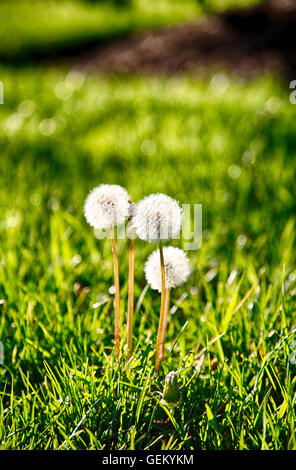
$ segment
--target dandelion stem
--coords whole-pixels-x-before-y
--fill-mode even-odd
[[[168,316],[170,301],[170,289],[166,289],[165,301],[164,314],[164,318],[162,334],[160,348],[160,361],[161,363],[165,356],[164,348],[166,332],[168,320]]]
[[[133,332],[134,310],[134,241],[131,237],[130,241],[129,254],[129,273],[128,296],[128,313],[127,336],[127,347],[128,345],[127,358],[130,359],[132,352]]]
[[[114,271],[115,295],[115,311],[114,330],[115,350],[115,354],[117,361],[120,354],[120,294],[119,273],[118,260],[116,246],[114,236],[114,229],[111,232],[111,240],[113,257]]]
[[[162,334],[163,330],[164,320],[165,297],[166,296],[165,283],[165,267],[164,262],[163,249],[161,239],[159,242],[160,261],[161,269],[161,287],[162,285],[161,294],[161,304],[159,322],[158,329],[156,346],[156,350],[155,365],[156,373],[159,373],[161,363],[160,354],[160,350]]]

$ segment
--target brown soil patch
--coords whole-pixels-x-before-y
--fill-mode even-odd
[[[79,68],[116,73],[149,73],[174,74],[186,71],[196,73],[203,73],[211,69],[223,68],[229,70],[245,77],[251,77],[269,71],[295,78],[296,68],[295,36],[296,28],[296,6],[295,1],[287,0],[268,0],[258,6],[246,9],[233,11],[217,16],[209,16],[190,24],[185,24],[156,31],[139,33],[124,39],[92,48],[76,57],[69,59],[72,65]]]

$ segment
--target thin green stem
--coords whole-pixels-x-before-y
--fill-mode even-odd
[[[113,257],[114,271],[115,295],[115,309],[114,330],[115,352],[116,359],[118,360],[120,353],[120,292],[119,273],[118,260],[116,246],[114,236],[114,229],[111,232],[111,240]]]
[[[129,273],[128,296],[128,313],[127,336],[127,348],[128,346],[127,355],[128,360],[131,356],[133,347],[133,333],[134,311],[134,241],[131,237],[130,241],[129,254]]]
[[[159,321],[157,337],[156,345],[155,364],[156,373],[158,374],[160,369],[161,362],[160,355],[160,348],[163,329],[164,321],[165,296],[166,295],[165,284],[165,267],[164,262],[163,249],[161,239],[159,242],[160,261],[161,269],[161,304]]]
[[[170,301],[170,289],[166,289],[165,301],[164,314],[164,318],[162,334],[160,348],[160,363],[161,363],[165,356],[164,346],[168,320],[168,316]]]

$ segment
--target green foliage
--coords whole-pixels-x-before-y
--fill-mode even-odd
[[[2,67],[0,77],[4,84],[5,102],[0,107],[0,258],[0,338],[4,346],[4,364],[0,366],[1,398],[0,442],[7,448],[20,449],[94,448],[99,449],[260,449],[294,448],[295,396],[294,344],[296,275],[295,264],[295,109],[289,102],[288,91],[275,80],[266,77],[247,83],[217,73],[209,81],[190,78],[153,78],[86,76],[81,73],[38,68],[18,70]],[[135,354],[129,363],[114,364],[113,346],[112,261],[109,239],[97,240],[83,218],[83,205],[90,188],[103,182],[120,184],[126,187],[136,202],[151,192],[164,192],[184,203],[201,203],[203,207],[203,242],[200,250],[189,254],[194,271],[186,286],[173,291],[166,346],[167,354],[160,377],[154,378],[154,349],[159,310],[159,296],[145,287],[142,263],[155,246],[136,240],[136,275]],[[177,369],[181,388],[181,405],[170,411],[161,400],[165,374]],[[122,348],[125,343],[125,315],[127,308],[127,240],[118,241],[122,295]],[[158,408],[164,411],[165,419],[158,420]]]

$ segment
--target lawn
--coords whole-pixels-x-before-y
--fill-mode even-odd
[[[295,427],[296,317],[296,267],[295,263],[296,209],[296,132],[295,109],[289,99],[290,88],[280,78],[266,75],[249,81],[217,71],[202,79],[188,74],[172,77],[99,74],[68,69],[52,61],[46,65],[32,64],[34,57],[69,50],[136,31],[192,20],[206,12],[253,4],[255,0],[121,0],[1,1],[0,79],[4,92],[4,103],[0,105],[0,449],[199,450],[224,449],[296,449]],[[202,204],[202,247],[187,252],[193,272],[184,286],[172,290],[165,356],[159,375],[155,374],[154,359],[160,304],[159,295],[145,283],[144,262],[156,247],[137,239],[135,243],[135,302],[134,355],[126,361],[128,274],[128,240],[117,240],[121,291],[121,360],[115,361],[113,271],[110,240],[97,238],[83,215],[85,199],[92,188],[102,183],[123,185],[136,203],[151,193],[163,192],[185,204]],[[165,377],[171,370],[178,373],[181,397],[180,404],[172,409],[162,398]],[[188,239],[174,240],[173,245],[184,249]]]
[[[4,348],[4,364],[0,366],[1,398],[0,440],[3,449],[282,449],[296,447],[294,432],[295,410],[295,313],[296,279],[295,254],[295,108],[290,104],[288,90],[276,79],[265,77],[247,83],[218,72],[207,81],[187,76],[175,78],[106,77],[54,69],[1,67],[1,77],[5,92],[5,104],[0,106],[0,176],[0,257],[0,335]],[[122,356],[119,365],[115,363],[113,345],[113,295],[108,291],[113,284],[112,260],[109,240],[97,240],[83,217],[84,200],[90,189],[101,183],[116,183],[125,186],[136,202],[151,192],[164,192],[184,203],[200,203],[203,208],[203,240],[200,250],[188,252],[193,272],[186,285],[173,291],[166,347],[166,357],[159,377],[154,377],[154,351],[159,311],[159,295],[146,287],[142,264],[155,246],[136,239],[134,357],[127,364],[125,358],[128,263],[127,240],[118,240],[120,265]],[[178,371],[182,397],[180,407],[171,410],[161,402],[164,377],[171,370]],[[76,427],[90,409],[82,425]],[[173,242],[182,248],[183,240]]]

